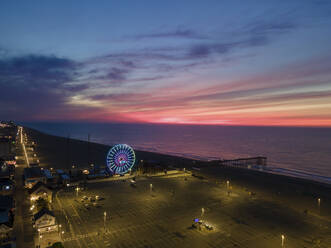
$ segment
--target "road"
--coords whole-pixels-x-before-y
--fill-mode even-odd
[[[35,247],[34,242],[34,238],[35,232],[32,225],[32,218],[31,214],[29,210],[30,206],[30,203],[28,199],[28,192],[24,189],[23,174],[24,168],[28,166],[27,157],[24,151],[25,150],[24,143],[17,145],[17,154],[18,158],[17,162],[18,162],[17,166],[15,170],[15,180],[16,184],[14,196],[16,207],[14,221],[13,233],[16,238],[17,247],[20,248],[31,247]]]

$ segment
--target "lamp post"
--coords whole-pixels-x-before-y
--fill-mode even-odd
[[[285,237],[282,233],[281,238],[281,247],[284,247],[285,241]]]
[[[317,200],[318,204],[318,209],[320,215],[320,210],[321,200],[319,197]]]
[[[76,197],[78,197],[79,187],[76,187]]]
[[[61,231],[62,225],[60,224],[58,225],[59,229],[60,238],[62,239],[62,232]]]
[[[106,211],[104,211],[104,231],[106,231],[106,217],[107,215]]]
[[[204,208],[201,208],[201,218],[204,216],[205,210]]]
[[[150,194],[152,194],[153,188],[153,184],[150,184]]]

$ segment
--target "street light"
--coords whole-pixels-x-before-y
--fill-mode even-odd
[[[106,218],[107,214],[105,210],[104,212],[104,229],[106,232]]]
[[[281,238],[281,243],[282,247],[284,247],[285,237],[282,233]]]
[[[201,218],[204,216],[205,210],[203,207],[201,210]]]
[[[153,185],[151,183],[150,185],[150,193],[152,194],[153,189]]]
[[[78,198],[79,187],[76,187],[76,195]]]
[[[227,188],[229,191],[229,186],[230,182],[229,181],[225,182],[227,183]]]
[[[39,248],[40,246],[42,235],[40,233],[40,229],[38,229],[38,238]]]

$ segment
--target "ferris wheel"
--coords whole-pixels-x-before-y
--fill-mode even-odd
[[[128,172],[134,165],[135,161],[135,155],[134,151],[129,145],[123,144],[119,144],[114,146],[108,151],[107,158],[106,157],[107,166],[111,173],[114,174],[124,174]]]

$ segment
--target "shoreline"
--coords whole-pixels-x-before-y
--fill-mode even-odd
[[[40,160],[40,165],[45,167],[59,169],[70,169],[73,164],[77,168],[87,168],[90,164],[94,164],[102,166],[106,165],[106,155],[111,146],[103,144],[58,136],[45,133],[29,127],[24,127],[27,133],[37,142],[36,151]],[[152,163],[159,166],[183,168],[188,168],[197,167],[204,168],[217,166],[218,160],[207,161],[159,153],[147,151],[135,150],[137,161],[143,160],[143,161]],[[296,176],[284,173],[280,173],[277,171],[272,171],[267,165],[266,170],[247,169],[241,168],[235,168],[246,174],[247,172],[253,174],[257,172],[266,176],[271,175],[299,182],[308,182],[317,185],[323,185],[327,188],[331,188],[331,181],[315,180],[310,177],[304,177]],[[285,170],[282,168],[274,167],[275,168]],[[309,176],[319,176],[310,174]]]

